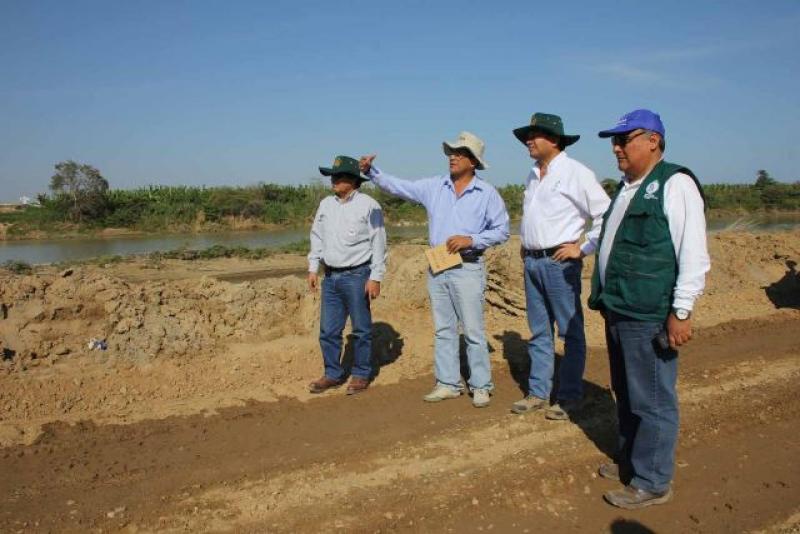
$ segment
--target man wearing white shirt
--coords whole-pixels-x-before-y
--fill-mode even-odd
[[[309,288],[315,292],[319,286],[318,273],[321,263],[324,267],[325,277],[322,283],[320,329],[319,339],[324,363],[324,375],[308,385],[311,393],[320,393],[343,384],[348,371],[341,366],[342,335],[348,315],[351,320],[354,343],[354,360],[347,395],[366,391],[373,373],[371,362],[372,321],[369,300],[379,296],[381,281],[385,272],[386,252],[386,238],[381,207],[373,198],[359,191],[360,184],[369,178],[361,177],[357,160],[344,156],[337,156],[331,168],[319,167],[320,173],[330,177],[334,194],[322,200],[315,216],[310,235],[309,271],[308,278]]]
[[[512,412],[520,414],[543,409],[548,419],[565,420],[580,407],[583,394],[582,383],[586,354],[583,312],[580,299],[582,258],[595,252],[604,213],[609,206],[609,198],[590,169],[567,155],[565,148],[578,140],[580,136],[564,134],[563,120],[559,116],[545,113],[534,113],[530,125],[515,129],[514,134],[526,146],[535,163],[528,177],[524,196],[521,235],[527,315],[532,336],[528,344],[528,352],[531,364],[527,397],[512,404]],[[549,406],[554,374],[554,323],[558,328],[558,333],[566,344],[559,371],[559,383],[555,404]],[[588,222],[592,224],[582,243],[578,244]]]
[[[679,420],[676,387],[678,364],[677,348],[692,338],[691,315],[695,300],[702,294],[710,262],[706,243],[703,189],[689,168],[664,161],[665,131],[659,115],[649,110],[639,109],[624,115],[613,128],[599,132],[601,138],[611,137],[613,153],[624,176],[604,220],[589,306],[604,315],[612,384],[616,399],[618,420],[618,444],[615,462],[600,466],[600,476],[624,482],[624,489],[607,492],[604,497],[611,505],[631,509],[667,502],[670,498]]]

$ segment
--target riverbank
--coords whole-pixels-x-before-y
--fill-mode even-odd
[[[427,531],[449,524],[456,532],[479,524],[484,530],[519,531],[521,525],[576,525],[615,521],[616,511],[605,508],[599,496],[609,485],[591,475],[613,444],[613,402],[609,389],[602,321],[598,313],[587,310],[587,412],[572,422],[553,423],[536,416],[517,417],[507,413],[525,381],[527,327],[517,238],[487,254],[486,329],[497,387],[490,408],[475,411],[467,398],[429,406],[420,400],[431,384],[433,330],[425,281],[424,245],[405,244],[392,247],[382,294],[374,303],[373,357],[379,372],[368,392],[353,399],[340,390],[315,398],[305,388],[323,370],[318,345],[319,295],[307,291],[303,254],[274,254],[262,259],[164,260],[157,265],[135,260],[103,265],[41,266],[31,275],[0,274],[0,408],[1,530],[35,528],[65,531],[167,530],[320,531],[334,524],[353,531]],[[681,354],[682,429],[675,503],[637,514],[637,520],[663,531],[689,531],[700,523],[705,531],[780,527],[792,521],[797,501],[788,497],[800,481],[788,474],[797,446],[790,436],[800,413],[793,386],[800,374],[797,332],[800,321],[800,230],[777,233],[720,232],[708,238],[713,267],[693,318],[697,336]],[[346,507],[369,500],[371,512],[357,512]],[[591,259],[583,266],[584,289],[593,267]],[[543,483],[531,486],[520,472],[530,473]],[[104,340],[104,348],[89,347],[91,338]]]
[[[272,228],[265,230],[246,230],[226,232],[160,234],[109,232],[97,237],[76,236],[70,239],[47,239],[0,241],[0,265],[11,263],[37,264],[79,262],[106,263],[120,261],[133,256],[144,257],[177,254],[197,255],[201,256],[228,255],[229,250],[240,256],[263,256],[281,250],[305,251],[307,247],[309,227]],[[722,231],[746,231],[755,233],[785,231],[800,228],[800,214],[764,214],[756,217],[742,217],[738,216],[718,217],[709,216],[707,228],[710,234]],[[387,234],[391,244],[427,239],[427,224],[408,222],[396,225],[391,219],[387,224]],[[511,227],[512,234],[517,234],[519,227],[519,220],[512,220]]]
[[[261,232],[285,232],[301,229],[306,232],[310,224],[306,223],[276,224],[254,219],[230,217],[221,223],[204,222],[192,225],[180,224],[157,230],[143,230],[131,228],[96,228],[62,223],[48,229],[33,229],[22,231],[12,229],[13,224],[0,222],[0,242],[73,241],[87,239],[95,240],[129,238],[186,237],[204,235],[237,234],[242,235]],[[732,229],[747,230],[754,225],[800,225],[800,211],[759,210],[755,211],[723,209],[707,210],[706,216],[713,230],[725,229],[728,225]],[[418,217],[413,218],[394,220],[387,218],[386,224],[395,228],[412,228],[426,226],[426,222]],[[518,227],[519,218],[512,218],[512,227]]]
[[[100,228],[67,223],[59,223],[46,228],[34,228],[23,230],[14,228],[14,223],[0,223],[0,241],[31,241],[54,240],[99,239],[110,239],[126,237],[176,236],[238,232],[269,231],[278,231],[301,227],[303,223],[289,224],[266,223],[257,219],[237,218],[231,218],[223,222],[204,222],[190,225],[178,224],[155,230],[146,230],[131,228],[104,227]]]
[[[306,260],[303,254],[273,254],[261,259],[229,258],[149,261],[145,259],[96,265],[38,267],[32,275],[0,274],[0,298],[4,319],[0,321],[0,342],[5,355],[0,367],[0,405],[6,440],[33,439],[40,425],[58,419],[75,421],[88,418],[111,422],[132,421],[177,409],[182,413],[224,406],[243,398],[266,400],[281,397],[308,398],[303,384],[318,374],[318,295],[309,293],[305,283]],[[713,265],[705,293],[695,314],[697,328],[706,328],[736,320],[757,320],[799,307],[800,280],[791,262],[800,263],[800,231],[771,234],[719,233],[709,237]],[[432,337],[425,280],[424,245],[402,244],[390,249],[389,267],[381,297],[372,305],[377,329],[376,357],[385,363],[380,376],[381,383],[405,380],[429,369]],[[518,237],[487,254],[487,323],[495,361],[504,359],[505,347],[523,343],[527,333]],[[589,344],[603,346],[603,331],[599,314],[586,311]],[[88,350],[89,339],[106,339],[106,351]],[[585,263],[583,277],[586,288],[593,264],[591,258]],[[176,387],[166,388],[156,376],[170,377]],[[399,358],[400,353],[426,355],[418,358]],[[43,386],[31,389],[30,379]]]

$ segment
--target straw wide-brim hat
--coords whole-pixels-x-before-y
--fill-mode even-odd
[[[443,147],[444,153],[449,156],[458,149],[467,149],[478,162],[477,169],[482,170],[489,168],[484,159],[485,144],[479,137],[467,131],[461,132],[456,140],[451,142],[443,141]]]

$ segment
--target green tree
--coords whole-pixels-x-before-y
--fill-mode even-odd
[[[60,162],[55,165],[56,173],[51,177],[50,188],[59,200],[69,201],[66,210],[67,217],[74,222],[82,222],[86,219],[90,220],[102,218],[108,210],[108,201],[107,194],[109,187],[108,181],[104,178],[96,168],[86,164],[80,164],[71,160]]]
[[[618,187],[619,181],[611,178],[607,178],[602,180],[601,185],[607,194],[612,198],[616,192]]]
[[[762,169],[757,171],[757,178],[755,183],[755,187],[761,189],[770,186],[774,185],[778,182],[771,177],[767,171]]]

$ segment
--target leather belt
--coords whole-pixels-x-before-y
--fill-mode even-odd
[[[337,267],[325,266],[324,270],[327,275],[331,273],[340,272],[344,272],[354,270],[370,264],[371,260],[361,264],[353,266],[343,267]]]
[[[524,256],[530,256],[536,258],[551,257],[560,247],[561,245],[545,249],[524,249]]]
[[[465,252],[459,252],[463,263],[475,263],[479,262],[484,252],[470,251]]]

